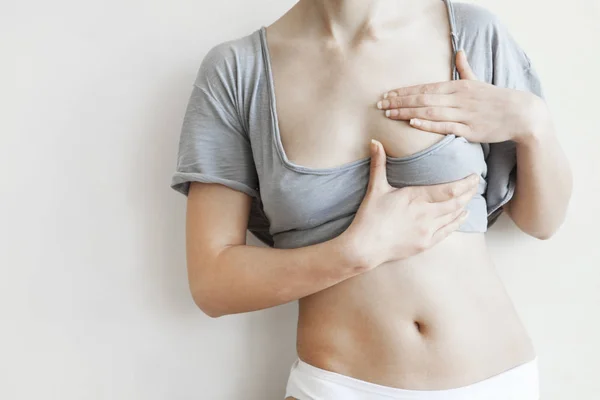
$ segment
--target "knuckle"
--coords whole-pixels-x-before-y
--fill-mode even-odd
[[[425,242],[418,242],[415,246],[415,250],[420,253],[426,250],[427,250],[427,246]]]
[[[424,225],[422,223],[416,227],[413,231],[417,242],[420,243],[426,236]]]
[[[430,107],[425,109],[425,116],[429,119],[433,118],[435,115],[435,109]]]
[[[421,238],[421,240],[426,241],[431,235],[431,229],[426,225],[424,224],[420,226],[418,230],[418,234]]]
[[[415,99],[418,104],[426,105],[428,104],[429,96],[426,94],[420,94],[416,96],[416,99]]]
[[[455,125],[449,122],[444,122],[442,128],[445,133],[455,133],[454,126],[455,128]]]
[[[447,187],[447,193],[448,193],[450,197],[456,197],[458,193],[458,187],[454,185]]]

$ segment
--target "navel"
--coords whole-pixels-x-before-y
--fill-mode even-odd
[[[424,334],[425,332],[425,328],[424,324],[420,322],[415,320],[414,322],[413,322],[416,329],[420,334]]]

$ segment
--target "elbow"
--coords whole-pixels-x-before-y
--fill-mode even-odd
[[[565,213],[558,215],[554,215],[550,218],[546,215],[535,215],[527,214],[526,217],[512,209],[507,213],[520,230],[530,236],[540,240],[549,240],[556,234],[562,225],[565,219]]]
[[[536,238],[540,240],[548,240],[553,237],[557,233],[564,223],[566,216],[566,205],[561,213],[556,215],[543,223],[539,224],[531,235]]]
[[[204,313],[206,315],[214,319],[217,318],[221,317],[228,314],[218,312],[217,310],[202,309],[202,310]]]
[[[553,237],[556,231],[551,231],[547,230],[549,231],[542,231],[533,233],[529,233],[531,236],[539,240],[548,240],[552,237]]]
[[[556,233],[559,229],[563,222],[562,220],[552,224],[545,224],[541,226],[530,227],[529,229],[525,229],[521,228],[524,232],[533,237],[539,240],[548,240],[552,238]]]
[[[193,301],[200,310],[206,315],[212,318],[218,318],[228,314],[216,306],[216,301],[205,294],[201,294],[201,292],[192,290],[191,292]]]
[[[210,272],[218,269],[211,264],[203,263],[202,265],[198,264],[188,264],[188,285],[191,296],[194,303],[204,314],[212,318],[218,318],[222,316],[231,314],[225,309],[222,292],[219,288],[220,286],[218,277]]]
[[[230,314],[223,306],[223,301],[215,290],[211,290],[207,285],[192,284],[190,281],[190,293],[195,304],[203,313],[212,318],[218,318]]]

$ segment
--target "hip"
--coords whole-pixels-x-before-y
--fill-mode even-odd
[[[379,385],[318,368],[297,358],[292,365],[286,388],[286,399],[311,400],[334,400],[338,399],[351,400],[477,400],[539,400],[539,380],[538,361],[537,356],[532,359],[502,372],[471,384],[444,390],[410,390]]]

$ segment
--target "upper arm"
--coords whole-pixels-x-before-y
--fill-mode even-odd
[[[190,182],[220,183],[231,188],[245,193],[252,197],[258,197],[258,178],[249,136],[244,127],[239,110],[243,106],[236,79],[236,67],[231,65],[230,55],[224,43],[212,48],[203,59],[191,90],[181,129],[176,170],[172,177],[171,187],[187,196]]]
[[[181,128],[176,168],[171,180],[171,188],[187,196],[186,231],[186,249],[190,285],[199,280],[194,277],[213,265],[220,251],[230,245],[245,244],[245,236],[248,225],[252,199],[259,197],[258,178],[251,144],[239,112],[241,95],[237,92],[234,58],[226,43],[213,47],[203,59],[191,91]]]
[[[494,34],[492,38],[491,46],[493,57],[493,78],[491,83],[498,86],[517,90],[526,91],[535,95],[545,101],[545,97],[540,78],[527,53],[511,33],[505,24],[496,17]],[[503,211],[511,218],[510,205],[516,189],[517,169],[516,142],[509,141],[490,144],[490,152],[488,162],[490,166],[489,171],[491,185],[489,189],[491,203],[491,208],[497,210],[495,218]]]
[[[201,275],[214,265],[219,253],[228,246],[246,244],[246,232],[252,198],[247,194],[220,184],[192,182],[187,199],[186,222],[186,253],[188,277],[192,294],[197,291],[195,285],[203,280]]]

